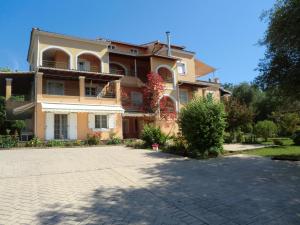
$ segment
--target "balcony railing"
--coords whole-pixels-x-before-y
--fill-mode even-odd
[[[113,74],[122,75],[131,76],[135,76],[135,71],[133,70],[127,70],[126,73],[126,75],[124,71],[125,70],[111,69],[110,68],[110,73]]]
[[[91,72],[100,73],[101,71],[100,72],[100,67],[98,66],[90,66],[89,68],[85,68],[79,67],[77,69],[78,71]]]
[[[68,62],[56,61],[43,60],[42,65],[44,67],[54,68],[65,69],[69,69],[69,64]]]

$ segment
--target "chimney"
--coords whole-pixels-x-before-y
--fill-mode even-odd
[[[170,56],[171,56],[171,49],[170,36],[170,32],[168,31],[166,32],[167,40],[167,44],[168,48],[167,55]]]
[[[219,78],[215,77],[217,78],[214,78],[214,82],[216,83],[220,83],[220,82]]]

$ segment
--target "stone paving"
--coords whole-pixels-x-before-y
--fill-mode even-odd
[[[266,147],[270,147],[274,145],[253,144],[244,144],[236,143],[234,144],[224,144],[223,147],[225,151],[234,152],[239,151],[243,151],[257,149]]]
[[[111,147],[18,150],[0,151],[0,224],[6,225],[13,224],[116,224],[156,224],[160,225],[193,224],[231,225],[238,224],[269,224],[273,225],[300,224],[300,164],[293,162],[273,161],[267,158],[243,156],[234,156],[217,159],[198,161],[145,150],[134,150],[119,146]]]

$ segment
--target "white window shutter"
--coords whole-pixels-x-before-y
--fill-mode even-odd
[[[69,135],[69,139],[73,140],[77,139],[77,113],[70,113],[68,116],[68,123],[69,133],[68,131]]]
[[[95,127],[95,115],[90,113],[88,115],[88,126],[90,129],[94,129]]]
[[[45,123],[45,139],[48,140],[54,139],[54,113],[47,112],[46,114]]]
[[[110,114],[109,117],[109,127],[110,129],[115,128],[115,121],[116,119],[115,114]]]

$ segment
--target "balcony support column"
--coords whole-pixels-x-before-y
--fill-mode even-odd
[[[120,80],[116,80],[115,83],[115,88],[116,98],[117,104],[121,104],[121,89]]]
[[[134,60],[134,74],[136,78],[137,76],[137,62],[135,58]]]
[[[82,101],[84,100],[85,96],[85,77],[83,76],[79,76],[79,100]]]
[[[9,100],[12,94],[12,80],[14,79],[10,78],[6,78],[6,93],[5,97],[6,95],[6,100]]]
[[[36,100],[38,101],[43,98],[43,73],[39,72],[38,71],[35,75],[35,84],[36,96]]]

